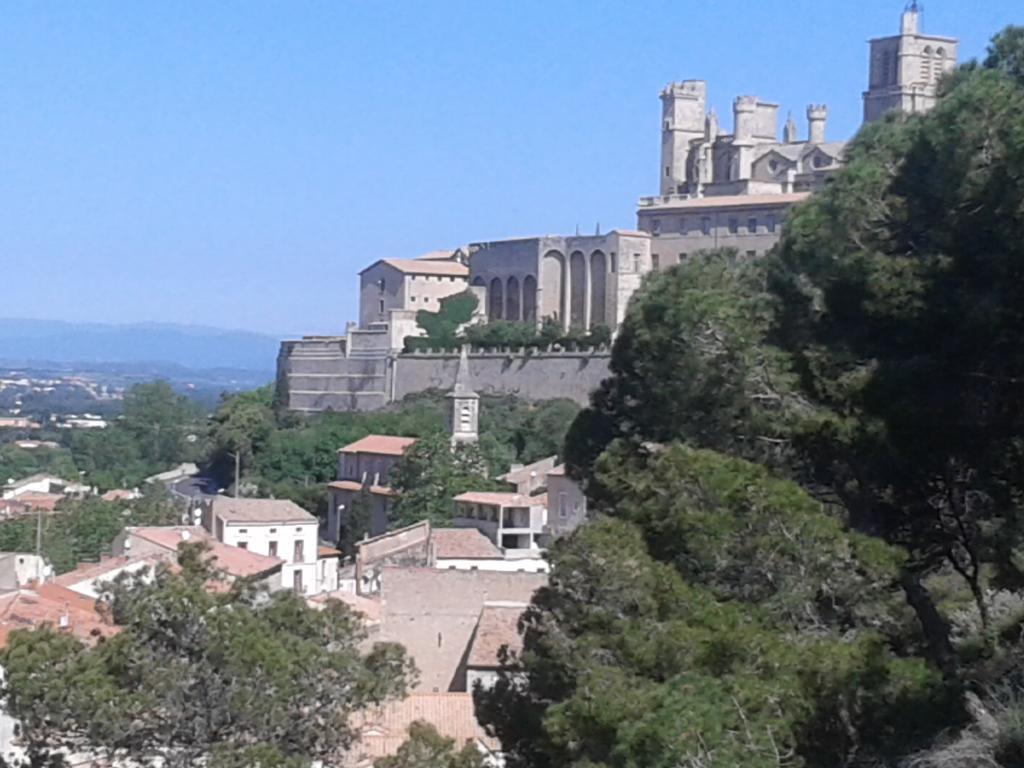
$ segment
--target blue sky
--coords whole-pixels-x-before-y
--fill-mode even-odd
[[[289,334],[340,331],[356,314],[356,271],[379,257],[409,257],[433,249],[483,239],[633,225],[636,197],[657,192],[659,89],[670,80],[705,78],[726,128],[734,95],[754,93],[791,109],[804,131],[803,108],[812,101],[829,103],[829,138],[848,138],[859,126],[861,92],[866,85],[866,39],[896,32],[901,0],[690,0],[627,2],[544,0],[401,2],[28,2],[6,2],[0,20],[0,273],[6,289],[0,315],[106,322],[173,321]],[[961,59],[982,55],[989,36],[1011,22],[1024,23],[1020,0],[929,0],[924,29],[962,38]]]

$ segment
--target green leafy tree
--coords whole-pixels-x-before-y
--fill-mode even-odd
[[[453,498],[460,493],[472,490],[491,490],[501,487],[487,475],[488,462],[477,444],[458,444],[453,448],[446,433],[437,433],[417,440],[396,463],[390,473],[390,484],[399,494],[392,511],[393,524],[397,526],[408,525],[425,519],[436,525],[451,525],[453,510]]]
[[[374,768],[484,768],[489,764],[479,750],[473,744],[466,744],[459,750],[454,740],[441,736],[433,725],[422,721],[416,721],[409,726],[409,738],[399,748],[395,756],[380,758],[374,762]]]
[[[198,428],[201,415],[196,407],[185,396],[175,393],[168,382],[159,380],[154,382],[134,385],[125,395],[123,415],[120,426],[133,436],[143,459],[153,466],[162,467],[171,466],[190,457],[186,438],[190,431]]]
[[[79,480],[78,471],[70,452],[63,448],[38,447],[31,449],[21,448],[14,444],[0,446],[0,484],[12,479],[20,479],[38,473],[50,473],[67,480]]]
[[[405,341],[405,350],[410,351],[418,348],[455,349],[461,344],[458,333],[461,327],[472,320],[478,305],[478,299],[472,291],[467,290],[463,292],[442,298],[437,313],[422,309],[416,313],[416,322],[425,333],[425,337],[407,337]]]
[[[613,348],[609,375],[570,431],[566,458],[577,475],[586,476],[598,455],[617,437],[638,443],[683,439],[698,445],[782,466],[791,459],[790,440],[793,425],[806,415],[807,404],[796,390],[796,379],[787,355],[766,342],[776,313],[776,299],[765,290],[764,263],[739,259],[734,251],[726,250],[702,254],[649,277],[634,297]]]
[[[339,548],[345,556],[352,557],[356,554],[356,544],[372,531],[374,500],[368,488],[364,487],[350,502],[346,511],[345,524],[339,544]]]
[[[1018,335],[1024,319],[1024,245],[1024,133],[1019,116],[1024,108],[1024,88],[994,59],[993,68],[963,71],[935,109],[926,116],[867,127],[848,150],[848,166],[827,189],[793,212],[770,281],[784,311],[779,314],[778,335],[801,374],[801,390],[831,414],[803,431],[803,451],[815,468],[815,479],[836,493],[859,527],[907,547],[914,590],[921,577],[948,568],[961,576],[973,595],[986,633],[990,630],[987,575],[994,566],[998,584],[1024,585],[1019,556],[1023,542],[1019,506],[1024,480],[1020,470],[1024,414],[1019,407],[1024,358]],[[928,609],[920,617],[928,627],[933,649],[950,672],[954,664],[948,624]],[[993,57],[1005,57],[1019,34],[1011,30],[995,40]]]
[[[919,659],[897,657],[871,627],[799,629],[789,624],[789,611],[756,604],[754,595],[722,600],[703,584],[715,574],[704,572],[695,580],[685,577],[678,567],[651,556],[644,531],[634,523],[602,517],[554,545],[550,586],[539,591],[520,621],[525,643],[515,672],[502,675],[493,690],[475,692],[480,717],[500,737],[511,768],[602,768],[698,766],[742,767],[890,764],[891,756],[920,743],[953,708],[938,676]]]
[[[1019,84],[1024,85],[1024,26],[1009,26],[994,37],[987,51],[988,55],[984,61],[984,68],[998,70],[1016,80]]]
[[[148,486],[142,498],[130,501],[105,501],[96,497],[61,502],[56,513],[43,517],[42,540],[42,553],[60,574],[69,571],[82,562],[97,562],[103,554],[109,553],[111,543],[126,525],[171,525],[180,523],[182,509],[162,487]],[[32,552],[36,547],[37,520],[34,516],[0,522],[0,551]]]
[[[246,588],[208,590],[212,573],[203,563],[200,547],[185,545],[180,553],[181,571],[160,569],[150,583],[125,577],[113,585],[109,595],[111,619],[124,629],[116,635],[90,648],[49,628],[14,632],[1,656],[5,672],[4,691],[6,711],[21,722],[23,738],[35,753],[89,749],[142,764],[184,768],[208,761],[221,766],[261,765],[292,768],[335,757],[355,740],[350,718],[361,709],[404,693],[412,667],[399,647],[378,643],[367,654],[358,650],[363,637],[359,622],[345,606],[331,600],[322,612],[308,608],[302,600],[284,591],[269,596]]]

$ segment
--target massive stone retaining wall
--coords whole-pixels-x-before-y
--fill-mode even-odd
[[[531,401],[563,397],[586,405],[590,393],[608,376],[610,354],[606,351],[584,352],[532,352],[512,351],[507,353],[485,352],[472,353],[468,359],[473,388],[480,394],[510,394]],[[449,390],[454,384],[459,354],[401,354],[395,359],[393,400],[399,400],[407,395],[429,389]]]
[[[287,409],[305,412],[375,410],[409,395],[431,389],[448,390],[454,385],[459,354],[429,352],[376,357],[346,356],[344,338],[312,337],[298,341],[283,341],[278,360],[278,398]],[[581,352],[516,350],[507,352],[472,352],[469,359],[473,387],[481,394],[510,394],[532,401],[562,397],[586,405],[589,395],[608,374],[610,354],[605,350]]]

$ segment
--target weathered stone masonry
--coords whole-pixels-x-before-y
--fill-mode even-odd
[[[278,387],[282,405],[289,409],[302,412],[372,410],[402,399],[407,395],[432,389],[449,390],[454,385],[459,356],[456,352],[400,354],[377,358],[345,357],[343,340],[329,337],[312,337],[307,339],[284,342],[278,362]],[[472,388],[480,394],[511,394],[532,402],[561,396],[586,405],[589,395],[609,373],[610,353],[606,350],[578,352],[568,351],[555,352],[511,350],[507,352],[474,352],[470,354]]]

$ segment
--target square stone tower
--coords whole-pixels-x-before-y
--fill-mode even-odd
[[[900,35],[870,40],[869,86],[863,95],[865,122],[877,121],[888,112],[895,110],[907,114],[925,112],[935,105],[938,83],[941,76],[956,67],[958,42],[956,38],[927,35],[921,33],[921,10],[917,2],[913,0],[902,13]]]

